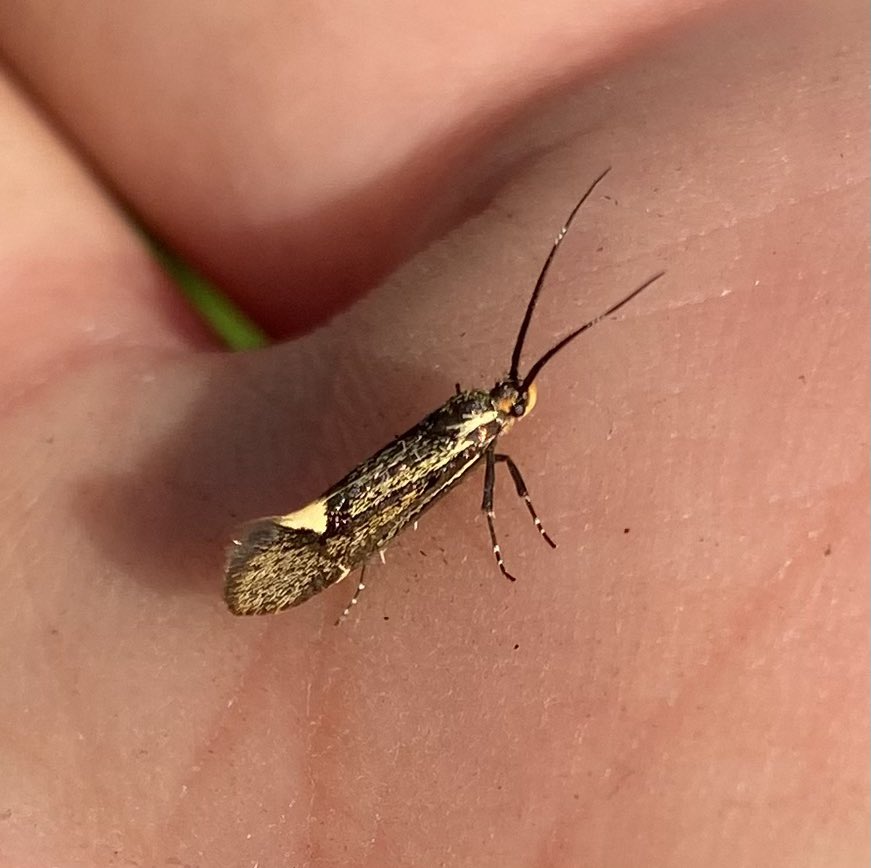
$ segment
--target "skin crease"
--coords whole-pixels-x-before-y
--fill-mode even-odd
[[[867,863],[868,721],[867,8],[858,3],[723,6],[635,1],[587,4],[476,4],[413,13],[391,3],[354,21],[322,7],[264,3],[241,18],[234,4],[146,4],[118,19],[115,4],[24,3],[0,11],[0,49],[10,75],[0,89],[0,254],[4,413],[0,417],[3,606],[0,610],[0,865],[845,866]],[[372,566],[362,601],[343,628],[330,626],[353,590],[351,580],[281,617],[235,620],[221,603],[222,549],[237,521],[299,507],[462,385],[489,385],[506,367],[515,329],[550,240],[576,197],[606,164],[615,167],[565,243],[533,326],[527,363],[559,336],[664,266],[669,274],[612,321],[600,324],[541,374],[537,409],[502,444],[519,463],[557,551],[542,545],[506,478],[497,483],[497,523],[514,586],[497,575],[479,508],[480,476],[454,492]],[[219,355],[147,256],[108,188],[279,334],[299,332],[339,309],[451,224],[472,217],[324,328],[262,353]]]

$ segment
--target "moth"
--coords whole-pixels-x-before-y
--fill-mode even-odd
[[[293,513],[262,518],[240,528],[227,554],[225,598],[230,611],[238,615],[273,613],[300,604],[360,568],[405,528],[481,464],[484,468],[483,507],[496,563],[505,578],[515,580],[506,568],[496,534],[493,504],[496,465],[504,464],[539,533],[548,545],[555,547],[535,511],[519,468],[508,455],[497,451],[498,440],[531,411],[536,403],[536,379],[553,357],[584,332],[623,307],[663,275],[661,271],[599,315],[567,334],[521,374],[520,367],[525,339],[551,263],[577,212],[609,170],[605,170],[590,186],[572,210],[553,243],[532,292],[513,347],[509,372],[490,389],[457,390],[444,404],[349,473],[317,499]],[[365,586],[361,578],[351,600],[336,623],[348,614]]]

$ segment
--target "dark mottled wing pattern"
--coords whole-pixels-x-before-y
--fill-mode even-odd
[[[315,504],[322,503],[326,519],[326,530],[287,526],[299,513],[259,520],[241,528],[228,554],[225,595],[230,610],[237,614],[256,614],[272,612],[301,603],[361,565],[375,551],[388,543],[403,527],[412,522],[462,478],[482,456],[487,447],[510,421],[497,411],[488,392],[462,392],[362,464],[324,494]]]
[[[236,542],[229,548],[226,572],[225,598],[232,613],[240,615],[274,612],[292,605],[298,605],[347,574],[331,551],[329,541],[310,530],[284,527],[271,518],[264,518],[241,527]]]

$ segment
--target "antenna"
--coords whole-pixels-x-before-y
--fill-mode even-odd
[[[599,183],[611,171],[609,166],[596,178],[572,210],[555,239],[550,252],[544,263],[527,306],[523,320],[519,330],[512,354],[511,363],[508,379],[512,382],[518,382],[520,359],[527,332],[545,279],[553,259],[575,216],[581,207]],[[541,363],[536,363],[540,369]]]
[[[648,279],[639,287],[609,308],[569,334],[541,356],[531,367],[520,385],[519,391],[524,394],[545,365],[560,351],[581,334],[605,318],[616,312],[663,276],[665,272],[661,271]]]

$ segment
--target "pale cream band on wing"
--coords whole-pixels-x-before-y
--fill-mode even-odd
[[[324,534],[327,529],[327,504],[325,499],[319,499],[312,502],[295,512],[285,515],[276,518],[276,524],[289,529],[309,530],[318,534]]]

